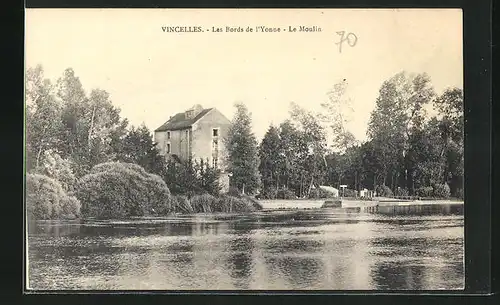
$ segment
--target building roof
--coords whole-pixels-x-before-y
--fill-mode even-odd
[[[194,118],[186,118],[186,116],[185,112],[178,113],[172,117],[165,123],[155,130],[156,131],[178,130],[185,129],[190,127],[213,108],[202,109]]]

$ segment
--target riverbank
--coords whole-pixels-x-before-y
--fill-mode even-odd
[[[450,200],[446,199],[440,200],[407,200],[391,198],[379,197],[371,200],[351,199],[342,198],[332,199],[308,200],[310,199],[284,200],[258,200],[264,210],[277,209],[316,209],[324,207],[353,208],[358,208],[362,209],[380,206],[386,207],[399,206],[414,206],[437,205],[463,205],[465,202],[458,200]]]

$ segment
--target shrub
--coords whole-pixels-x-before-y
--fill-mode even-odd
[[[255,208],[253,207],[253,203],[245,198],[237,198],[233,203],[233,205],[231,209],[231,212],[236,212],[240,213],[251,212],[255,211]]]
[[[347,188],[343,190],[339,190],[339,195],[343,196],[344,197],[356,197],[356,191],[351,189],[347,189]]]
[[[191,205],[195,213],[210,213],[212,212],[212,208],[216,203],[215,204],[216,199],[215,197],[209,194],[203,194],[201,195],[194,195],[190,200]]]
[[[266,188],[262,190],[262,191],[258,196],[263,199],[276,199],[278,192],[279,191],[275,188]]]
[[[59,181],[43,175],[37,174],[28,174],[26,177],[26,205],[28,217],[32,219],[46,220],[51,219],[79,217],[80,211],[80,202],[74,197],[67,194]]]
[[[276,199],[285,199],[289,200],[292,199],[296,199],[297,197],[295,193],[295,192],[292,191],[287,189],[281,189],[277,192]]]
[[[384,185],[380,185],[376,186],[375,190],[377,194],[377,196],[384,197],[388,197],[393,196],[393,194],[392,190],[388,187]]]
[[[227,194],[227,195],[237,197],[241,196],[241,193],[237,187],[231,186],[228,191]]]
[[[50,150],[44,152],[44,156],[43,161],[40,165],[36,170],[37,173],[41,174],[56,180],[60,183],[64,190],[69,193],[73,193],[75,189],[77,183],[77,179],[72,169],[72,163],[68,160],[63,159],[56,153]]]
[[[426,186],[428,187],[421,187],[417,189],[416,190],[416,195],[420,197],[432,197],[433,195],[433,188],[430,186]]]
[[[336,197],[334,193],[321,188],[315,188],[314,190],[313,188],[309,194],[309,198],[312,199],[321,199],[332,198]]]
[[[227,195],[222,195],[214,201],[214,206],[212,207],[212,211],[215,212],[234,213],[232,212],[251,212],[262,209],[262,206],[254,199],[248,196],[244,196],[238,197]]]
[[[194,211],[189,200],[186,196],[182,195],[172,196],[172,209],[174,212],[186,214],[194,213]]]
[[[248,205],[253,207],[253,210],[262,210],[263,208],[263,206],[255,199],[249,196],[245,196],[247,195],[241,197],[241,199]]]
[[[62,215],[60,215],[64,218],[79,218],[80,216],[80,212],[81,206],[79,201],[76,197],[72,196],[67,196],[67,200],[64,200],[62,206]]]
[[[443,184],[438,184],[434,185],[433,189],[433,193],[435,197],[442,198],[449,198],[450,196],[450,189],[447,183]]]
[[[200,195],[194,195],[190,200],[185,196],[175,196],[173,201],[175,211],[183,213],[210,213],[219,212],[223,213],[246,212],[250,212],[263,209],[258,201],[248,196],[244,195],[237,197],[226,194],[215,197],[209,194],[202,194]]]
[[[462,199],[463,201],[464,197],[464,190],[462,189],[457,189],[456,192],[455,196],[459,199]]]
[[[214,201],[213,210],[215,212],[221,212],[228,213],[235,212],[239,202],[241,202],[241,199],[237,197],[229,195],[222,195]]]
[[[395,196],[409,196],[409,193],[407,189],[405,188],[398,187],[395,192]]]
[[[171,194],[166,184],[159,176],[148,173],[139,165],[128,163],[110,162],[96,165],[91,169],[90,173],[81,178],[77,192],[77,196],[82,203],[82,214],[87,217],[106,218],[121,218],[133,216],[154,215],[163,215],[169,213],[171,208]]]

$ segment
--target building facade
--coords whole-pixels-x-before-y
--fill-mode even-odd
[[[229,175],[226,170],[225,157],[226,152],[223,141],[224,137],[226,137],[230,126],[230,121],[219,111],[215,108],[209,108],[205,109],[199,105],[195,105],[185,111],[172,116],[168,121],[154,131],[154,140],[162,155],[168,158],[175,157],[183,161],[190,159],[197,160],[203,159],[213,166],[221,170],[221,174],[220,181],[223,191],[229,189]]]

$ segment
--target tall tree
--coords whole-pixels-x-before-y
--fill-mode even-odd
[[[259,147],[259,155],[260,161],[259,170],[261,177],[263,188],[263,192],[271,194],[275,193],[279,188],[279,180],[280,170],[282,166],[284,154],[281,150],[281,140],[279,134],[279,130],[276,126],[271,125],[264,136]]]
[[[28,69],[26,75],[26,137],[27,171],[32,170],[40,165],[45,152],[49,149],[57,148],[60,142],[61,118],[61,108],[54,95],[53,88],[50,80],[44,78],[43,69],[39,64],[37,67]]]
[[[317,115],[300,107],[294,103],[292,103],[290,112],[292,120],[298,127],[302,139],[305,146],[305,155],[302,159],[302,169],[299,196],[303,197],[309,194],[314,185],[318,185],[323,181],[326,171],[326,162],[325,158],[326,150],[326,141],[324,128],[321,125]]]
[[[446,157],[446,163],[443,172],[443,180],[450,184],[451,193],[454,195],[463,188],[464,137],[464,106],[463,91],[458,88],[447,88],[443,94],[434,100],[434,106],[438,111],[439,121],[439,125],[441,132],[442,139],[444,143],[442,152]]]
[[[323,124],[327,126],[329,137],[331,141],[330,145],[332,149],[341,154],[336,156],[336,167],[335,171],[337,179],[334,184],[338,187],[342,184],[345,184],[343,180],[347,173],[352,162],[356,162],[350,158],[354,155],[347,152],[358,144],[353,134],[347,129],[347,125],[350,121],[354,111],[351,105],[352,101],[347,94],[348,84],[345,79],[336,83],[331,90],[327,93],[328,101],[321,104],[323,111],[318,115]]]
[[[114,138],[123,136],[127,123],[127,121],[120,118],[120,110],[114,106],[109,98],[109,94],[105,91],[100,89],[95,89],[91,91],[89,96],[87,97],[80,81],[71,68],[64,70],[63,76],[57,81],[57,95],[63,106],[62,116],[63,128],[62,144],[60,148],[63,157],[72,159],[77,166],[76,173],[80,176],[86,173],[96,164],[113,160],[115,156]]]
[[[331,145],[334,150],[340,152],[344,152],[351,147],[357,144],[354,135],[347,129],[347,125],[350,121],[351,116],[354,111],[351,105],[351,99],[346,95],[348,84],[345,79],[333,85],[333,89],[328,92],[328,101],[320,105],[324,109],[319,115],[319,117],[324,124],[328,127],[332,141]]]
[[[115,158],[115,152],[112,143],[112,137],[123,132],[126,126],[126,121],[120,117],[120,110],[113,105],[108,92],[100,89],[95,89],[91,91],[88,101],[89,101],[87,113],[89,114],[84,118],[87,122],[87,139],[86,146],[87,150],[90,154],[89,159],[90,167],[96,164],[106,162]],[[146,127],[145,133],[149,133]]]
[[[231,181],[231,185],[246,193],[253,193],[257,191],[260,185],[260,176],[258,170],[259,163],[258,154],[257,142],[252,131],[251,120],[251,115],[245,105],[241,103],[235,103],[236,112],[229,129],[228,134],[225,140],[225,146],[227,147],[229,171],[232,173]]]
[[[279,125],[280,133],[280,151],[282,152],[283,160],[282,166],[280,168],[280,186],[286,189],[293,190],[296,195],[300,195],[301,187],[302,187],[301,180],[306,169],[303,168],[304,164],[303,160],[307,157],[308,151],[307,144],[301,132],[289,119]]]
[[[410,173],[409,182],[410,184],[408,188],[410,193],[414,193],[417,188],[429,186],[439,183],[442,183],[444,158],[443,151],[444,143],[442,139],[439,127],[439,122],[435,117],[423,126],[423,128],[416,131],[410,137],[410,149],[406,157],[406,167]]]
[[[376,108],[371,114],[368,131],[368,135],[379,158],[380,166],[378,175],[382,177],[382,184],[387,184],[394,189],[401,184],[405,188],[408,184],[408,174],[405,165],[405,159],[410,149],[410,136],[422,126],[425,115],[425,110],[424,106],[430,102],[434,96],[434,91],[430,82],[430,78],[425,74],[409,74],[404,72],[400,72],[388,80],[383,83],[376,101]]]
[[[116,158],[118,160],[124,162],[134,163],[139,165],[149,172],[163,177],[165,174],[167,163],[166,165],[165,157],[160,155],[155,143],[154,143],[152,135],[148,128],[142,123],[137,129],[133,125],[122,141],[123,145],[121,146],[120,151],[117,151]]]
[[[73,69],[69,68],[63,72],[62,77],[57,80],[56,87],[56,94],[61,103],[63,108],[62,113],[62,120],[63,126],[62,135],[64,139],[60,148],[61,154],[63,158],[72,157],[76,162],[80,162],[80,159],[84,159],[81,155],[81,148],[87,143],[88,137],[85,127],[85,121],[81,118],[84,118],[86,114],[85,112],[88,101],[86,94],[79,79],[75,74]]]

